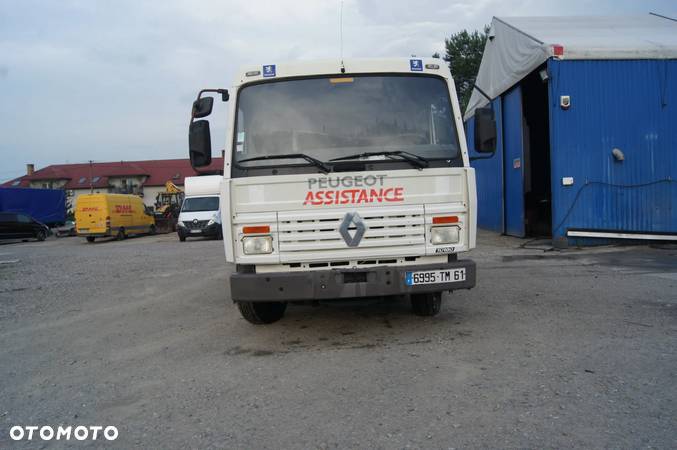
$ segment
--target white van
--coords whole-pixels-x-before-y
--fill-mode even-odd
[[[182,243],[190,236],[210,236],[220,240],[223,236],[221,222],[219,193],[222,176],[217,175],[185,177],[185,195],[177,225],[177,231],[179,239]]]

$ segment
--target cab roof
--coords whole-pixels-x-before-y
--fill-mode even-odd
[[[342,62],[338,59],[315,60],[284,62],[270,61],[260,65],[254,65],[242,67],[237,76],[236,85],[240,85],[265,80],[272,81],[276,79],[309,76],[317,76],[328,75],[347,76],[352,74],[381,73],[427,74],[440,76],[447,79],[451,78],[448,66],[442,59],[411,57],[410,58],[346,59]]]

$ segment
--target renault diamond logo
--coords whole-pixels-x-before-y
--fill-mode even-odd
[[[358,246],[366,231],[366,227],[362,219],[357,212],[347,213],[339,228],[339,231],[344,240],[349,247],[354,247]],[[351,232],[350,228],[355,226],[354,235],[351,236]]]
[[[193,219],[193,223],[196,224],[198,223],[198,220],[197,219]]]

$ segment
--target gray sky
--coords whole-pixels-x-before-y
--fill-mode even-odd
[[[339,55],[339,0],[215,1],[209,0],[117,1],[65,0],[54,1],[0,0],[0,181],[23,175],[26,163],[36,163],[37,169],[53,163],[187,157],[187,129],[190,104],[201,87],[228,87],[237,67],[247,63],[263,64],[292,59],[325,58]],[[654,12],[669,13],[676,9],[672,0],[651,1],[603,0],[524,0],[520,1],[488,0],[438,1],[430,0],[344,0],[344,56],[349,57],[429,55],[443,49],[444,37],[462,29],[477,29],[490,22],[492,16],[624,14]],[[213,148],[222,148],[225,137],[225,108],[217,102],[212,122]]]

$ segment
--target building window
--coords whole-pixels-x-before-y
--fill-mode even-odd
[[[83,184],[86,180],[88,178],[84,177],[81,177],[78,182],[79,184]]]
[[[97,183],[100,179],[100,177],[98,176],[96,176],[92,178],[92,182],[95,183]]]
[[[12,186],[15,187],[20,185],[21,181],[22,180],[14,180],[16,181],[12,182]]]

